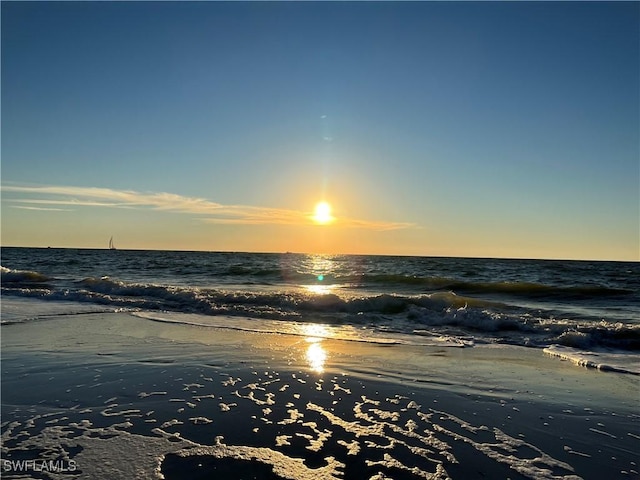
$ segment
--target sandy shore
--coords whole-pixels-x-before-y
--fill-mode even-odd
[[[640,400],[638,376],[588,370],[549,356],[536,349],[493,347],[458,348],[390,346],[341,341],[305,336],[266,334],[162,323],[123,314],[84,314],[2,326],[2,478],[161,478],[172,479],[223,478],[395,478],[514,478],[639,478],[640,417],[637,413]]]

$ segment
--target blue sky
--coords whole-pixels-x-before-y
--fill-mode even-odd
[[[640,259],[639,3],[329,2],[2,2],[2,245],[102,246],[114,234],[122,247],[268,251],[306,251],[440,255]],[[330,202],[337,222],[316,226],[308,219],[316,201]]]

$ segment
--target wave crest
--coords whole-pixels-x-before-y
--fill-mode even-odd
[[[314,322],[338,325],[353,325],[383,332],[400,332],[404,334],[454,335],[462,338],[471,335],[479,341],[522,344],[533,346],[543,346],[552,343],[568,346],[586,348],[602,347],[640,350],[640,326],[634,325],[573,319],[557,319],[548,312],[512,306],[503,303],[461,294],[459,290],[441,290],[415,294],[386,293],[357,295],[353,293],[315,293],[301,289],[234,290],[128,282],[109,277],[88,277],[65,284],[38,272],[15,270],[1,267],[3,294],[59,301],[70,301],[90,303],[111,307],[150,311],[164,311],[304,322]],[[487,288],[492,291],[515,291],[530,295],[540,291],[547,295],[551,287],[529,284],[514,285],[507,282],[486,284],[469,282],[461,284],[468,290]],[[563,287],[577,294],[612,293],[612,289]]]
[[[25,270],[13,270],[0,265],[0,274],[1,282],[11,284],[23,284],[25,285],[45,283],[54,279],[38,272]]]

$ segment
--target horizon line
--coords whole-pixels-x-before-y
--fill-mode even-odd
[[[321,256],[363,256],[396,257],[441,258],[453,259],[502,260],[545,261],[584,262],[605,262],[628,263],[640,263],[640,259],[635,260],[623,259],[566,258],[562,257],[548,257],[544,258],[524,257],[509,257],[462,255],[457,256],[453,255],[424,254],[362,253],[323,253],[280,251],[257,251],[223,250],[185,249],[132,248],[117,248],[116,251],[133,252],[173,252],[196,253],[246,254],[269,255],[305,255],[312,256],[316,255]],[[80,247],[58,246],[34,246],[0,245],[0,250],[4,248],[17,248],[50,250],[96,250],[113,251],[106,247]]]

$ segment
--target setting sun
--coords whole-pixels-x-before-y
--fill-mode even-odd
[[[335,218],[331,214],[331,207],[328,203],[323,201],[318,203],[315,208],[313,219],[316,223],[321,224],[326,224],[331,222]]]

